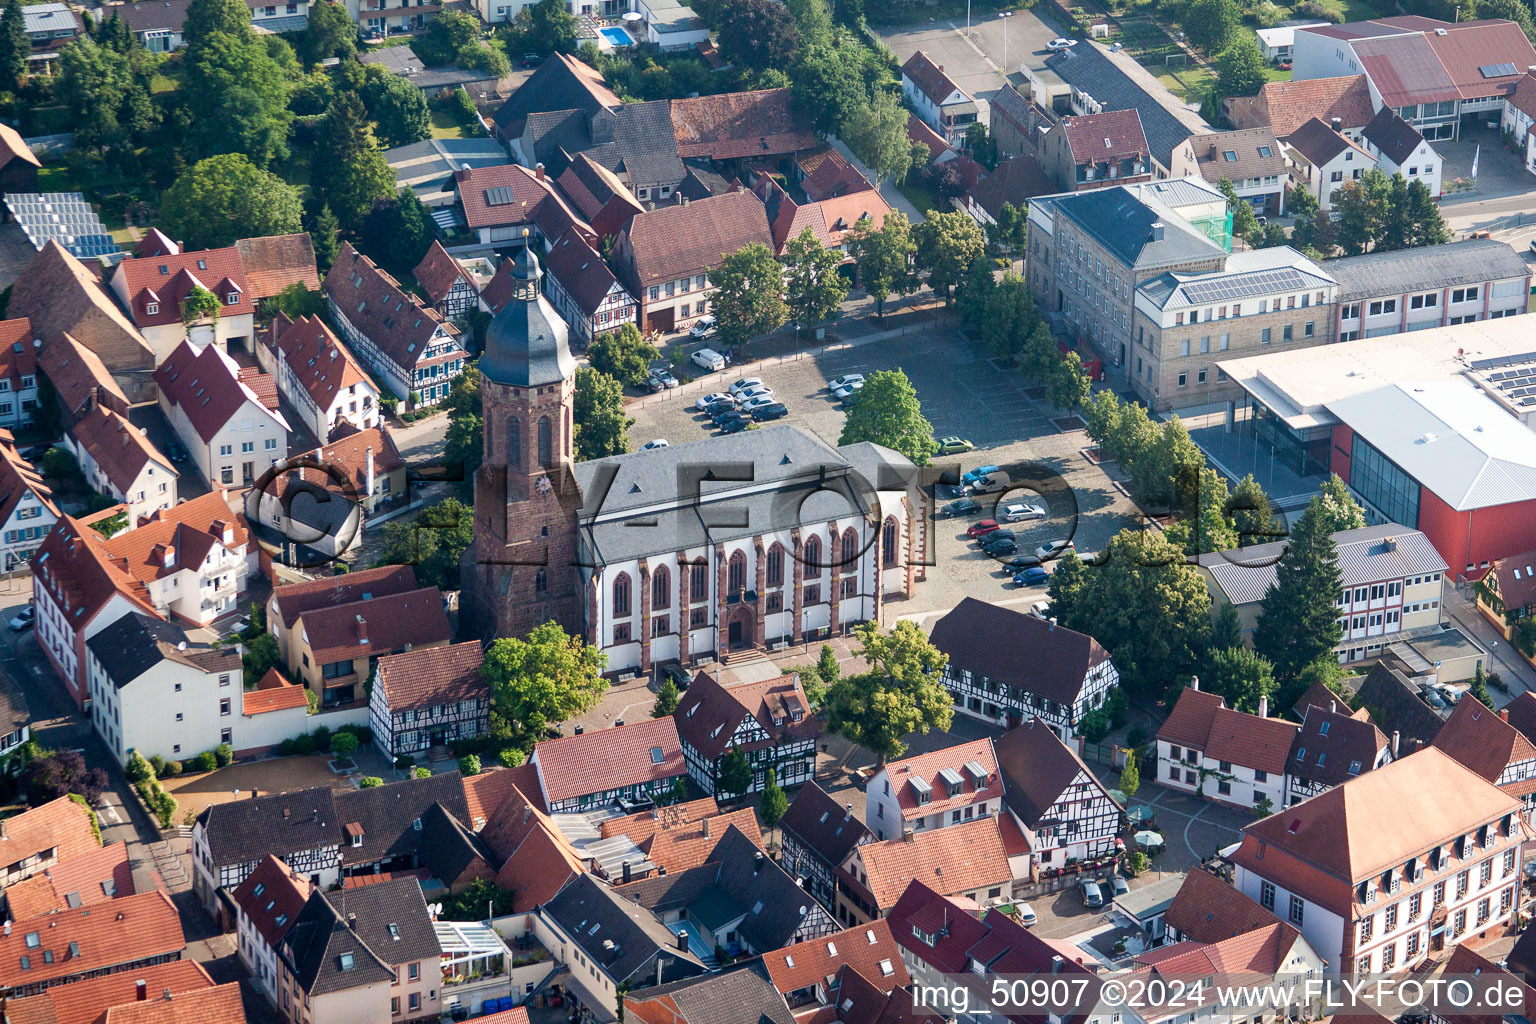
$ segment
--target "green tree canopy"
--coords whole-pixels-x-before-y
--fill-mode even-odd
[[[845,445],[868,441],[885,446],[906,456],[918,465],[926,465],[937,449],[932,426],[923,415],[915,390],[905,373],[900,368],[872,372],[866,379],[856,404],[849,410],[838,444]]]
[[[449,464],[461,466],[467,476],[472,476],[483,461],[482,403],[480,390],[481,376],[476,365],[471,363],[452,382],[448,396],[440,405],[447,410],[449,424],[445,444],[445,459]]]
[[[951,288],[962,281],[970,264],[985,253],[985,237],[973,218],[957,209],[952,211],[931,213],[912,231],[916,247],[916,261],[919,269],[927,271],[929,285],[948,302]]]
[[[526,638],[499,637],[488,646],[480,672],[491,688],[492,714],[498,727],[516,737],[523,748],[545,738],[548,727],[593,709],[609,686],[602,675],[607,659],[600,649],[586,645],[580,637],[568,635],[557,623],[548,622],[534,628]]]
[[[875,173],[878,179],[889,179],[898,183],[904,180],[913,164],[912,145],[906,133],[908,114],[893,92],[884,89],[875,91],[869,103],[861,103],[843,123],[842,134],[843,140],[856,156]]]
[[[1223,97],[1243,97],[1256,95],[1266,81],[1267,64],[1254,36],[1244,33],[1238,35],[1221,53],[1217,60],[1218,77],[1216,87],[1218,94]]]
[[[868,102],[868,94],[850,49],[857,49],[857,44],[842,45],[823,42],[809,42],[801,47],[791,77],[791,84],[796,102],[810,117],[818,131],[839,134],[857,109]]]
[[[366,83],[363,90],[363,98],[369,118],[375,123],[377,135],[382,145],[389,147],[404,145],[427,139],[430,135],[430,115],[423,92],[406,79],[388,72],[381,65],[371,64],[366,67]]]
[[[953,716],[952,698],[939,681],[947,662],[947,656],[934,647],[919,627],[910,620],[900,620],[888,634],[880,633],[877,625],[865,622],[855,628],[861,647],[856,653],[870,665],[867,672],[842,677],[828,688],[825,703],[828,716],[827,729],[873,752],[881,765],[904,752],[908,733],[948,730]]]
[[[306,223],[315,250],[317,266],[321,275],[327,273],[339,250],[339,224],[328,204],[322,203],[311,218],[306,218]]]
[[[1262,240],[1263,229],[1258,223],[1256,215],[1251,204],[1237,195],[1233,184],[1228,178],[1221,178],[1217,184],[1227,199],[1229,211],[1233,214],[1233,234],[1255,245]]]
[[[869,296],[875,301],[877,313],[882,316],[885,302],[890,296],[910,294],[917,287],[913,264],[916,248],[908,218],[897,210],[885,215],[883,222],[877,227],[867,215],[857,221],[851,234],[851,245],[860,280]]]
[[[414,522],[391,521],[385,525],[383,560],[388,564],[412,564],[420,584],[448,590],[459,590],[460,561],[473,541],[473,510],[454,498],[448,497],[423,509]]]
[[[626,453],[631,449],[627,430],[636,422],[625,415],[622,387],[616,379],[592,367],[579,367],[576,372],[573,407],[576,459],[582,461]]]
[[[76,145],[83,149],[114,150],[128,147],[157,123],[160,116],[148,89],[148,55],[133,49],[119,50],[85,35],[61,49],[54,93],[67,107]]]
[[[345,60],[356,54],[358,42],[357,26],[347,14],[344,6],[335,0],[317,0],[310,5],[306,27],[300,50],[304,66],[311,70],[332,56]]]
[[[1134,750],[1128,750],[1126,762],[1119,776],[1119,788],[1127,798],[1134,797],[1139,790],[1140,782],[1136,754]]]
[[[525,6],[520,10],[509,29],[502,37],[510,55],[530,52],[542,54],[572,53],[576,48],[580,23],[576,16],[570,13],[562,0],[541,0],[537,3]]]
[[[1320,495],[1314,500],[1322,529],[1329,534],[1348,530],[1364,528],[1367,524],[1363,508],[1355,499],[1344,480],[1335,473],[1320,485]]]
[[[789,803],[788,798],[783,789],[778,785],[774,769],[770,767],[766,772],[765,783],[759,799],[758,812],[759,819],[763,826],[771,828],[779,822],[787,811]]]
[[[193,0],[188,5],[183,23],[182,34],[185,45],[190,49],[196,49],[205,45],[214,34],[221,33],[244,39],[251,36],[251,10],[242,0]]]
[[[191,250],[229,246],[237,239],[292,233],[302,229],[299,191],[273,174],[255,166],[241,153],[228,153],[201,160],[179,177],[161,200],[160,225],[168,234],[182,241]]]
[[[1275,688],[1273,669],[1267,659],[1247,647],[1237,646],[1212,650],[1200,675],[1201,688],[1225,697],[1227,706],[1239,711],[1257,714],[1259,698],[1273,695]]]
[[[202,285],[194,285],[181,300],[181,317],[184,325],[190,326],[205,319],[218,320],[222,306],[218,297]]]
[[[658,351],[644,339],[635,324],[626,322],[616,331],[599,335],[589,346],[588,357],[591,366],[617,380],[624,386],[639,386],[646,380],[651,364],[660,357]]]
[[[26,78],[31,48],[31,42],[26,30],[23,10],[20,0],[6,0],[3,10],[0,14],[0,91],[16,92]]]
[[[799,30],[788,7],[773,0],[732,0],[721,13],[717,36],[720,55],[733,64],[760,72],[772,69],[788,70],[800,43]]]
[[[1384,172],[1373,168],[1357,180],[1346,182],[1333,196],[1333,208],[1336,219],[1335,243],[1349,256],[1372,251],[1386,251],[1440,244],[1450,241],[1451,234],[1426,186],[1419,179],[1409,183],[1399,173],[1388,178]]]
[[[1238,484],[1227,501],[1226,513],[1236,534],[1238,547],[1270,542],[1281,529],[1267,495],[1251,474],[1247,474]]]
[[[848,282],[839,271],[843,253],[824,246],[808,226],[801,234],[786,244],[784,257],[787,273],[787,305],[789,314],[797,324],[804,327],[825,321],[835,314],[849,290]]]
[[[652,718],[663,718],[668,717],[674,713],[680,701],[680,692],[675,682],[669,676],[660,686],[651,714]]]
[[[435,237],[435,228],[430,214],[412,188],[404,186],[388,201],[377,201],[365,216],[359,233],[358,248],[396,276],[402,278],[410,274],[425,256]]]
[[[1184,474],[1178,482],[1176,508],[1178,519],[1167,531],[1168,540],[1190,556],[1237,548],[1238,537],[1228,518],[1227,509],[1230,499],[1225,479],[1212,469],[1201,467]]]
[[[1277,676],[1283,680],[1292,678],[1321,657],[1330,657],[1341,637],[1336,601],[1342,585],[1323,497],[1313,500],[1289,531],[1286,552],[1276,566],[1276,579],[1263,598],[1253,638],[1254,648],[1271,662]]]
[[[750,763],[739,747],[732,746],[721,759],[717,780],[716,795],[739,795],[749,791],[753,783],[753,773]]]
[[[378,200],[391,198],[396,195],[396,178],[379,151],[361,99],[355,93],[343,92],[338,94],[318,127],[312,177],[315,189],[334,212],[343,227],[359,228]]]
[[[755,338],[775,331],[787,321],[789,311],[781,295],[783,287],[783,268],[768,247],[760,243],[751,243],[722,259],[720,266],[710,272],[710,281],[715,287],[711,307],[717,321],[717,335],[724,343],[735,346],[745,345]]]
[[[1190,43],[1210,55],[1219,54],[1228,47],[1238,33],[1242,12],[1235,0],[1184,0],[1178,11],[1178,18]]]
[[[194,154],[204,157],[225,153],[243,153],[258,167],[266,168],[272,161],[287,158],[292,116],[287,103],[292,84],[277,61],[270,55],[265,44],[255,39],[246,25],[242,33],[212,30],[198,44],[189,46],[185,54],[183,84],[174,94],[182,108],[188,142]],[[229,0],[206,0],[211,3],[227,4]]]

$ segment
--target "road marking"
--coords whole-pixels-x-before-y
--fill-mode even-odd
[[[117,813],[116,809],[112,805],[108,804],[102,807],[98,813],[100,817],[105,819],[112,825],[117,825],[122,824],[122,819]]]

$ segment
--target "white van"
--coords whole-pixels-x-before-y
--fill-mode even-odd
[[[691,356],[692,361],[704,369],[712,372],[724,369],[726,365],[723,355],[709,348],[704,348],[694,352]]]

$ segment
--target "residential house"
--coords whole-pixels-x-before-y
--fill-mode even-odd
[[[254,986],[276,1009],[278,1004],[281,963],[278,956],[283,940],[308,902],[311,890],[310,883],[287,866],[279,857],[267,854],[253,872],[229,894],[235,909],[237,953]]]
[[[968,597],[935,624],[930,639],[949,659],[943,679],[958,711],[989,721],[1015,724],[1038,717],[1067,740],[1081,718],[1101,705],[1120,678],[1108,654],[1093,638],[1024,613]],[[989,637],[986,644],[975,644],[975,637]]]
[[[551,243],[573,227],[595,241],[595,231],[585,224],[554,187],[554,181],[541,166],[533,170],[514,164],[460,168],[454,172],[454,184],[466,225],[484,245],[520,246],[542,239],[546,244]]]
[[[1037,718],[1011,729],[993,741],[1006,811],[999,819],[1015,878],[1033,876],[1041,866],[1054,868],[1066,863],[1097,860],[1113,853],[1124,809],[1094,773],[1088,769],[1074,747],[1061,739],[1048,725]]]
[[[1336,651],[1341,664],[1377,656],[1392,636],[1438,626],[1442,617],[1440,599],[1446,565],[1423,533],[1394,523],[1333,533],[1331,538],[1337,550],[1343,589],[1335,602],[1343,633]],[[1252,635],[1263,597],[1276,578],[1276,565],[1286,550],[1283,540],[1199,556],[1198,564],[1215,605],[1230,604],[1236,609],[1244,638]]]
[[[441,99],[461,90],[480,103],[496,99],[499,79],[495,72],[486,69],[468,68],[450,64],[429,68],[424,66],[425,62],[409,45],[368,48],[358,55],[362,63],[379,65],[393,75],[401,78],[422,92],[427,99]]]
[[[624,228],[635,215],[644,212],[646,208],[615,173],[582,152],[573,156],[567,168],[558,177],[557,186],[580,216],[589,224],[600,239],[611,238]]]
[[[672,932],[687,931],[692,952],[704,961],[716,956],[761,955],[794,943],[829,935],[839,929],[830,913],[798,887],[795,880],[739,829],[729,825],[704,864],[676,872],[661,873],[614,889],[615,895],[632,901],[657,916]]]
[[[1518,999],[1524,1006],[1536,997],[1536,990],[1531,987],[1529,976],[1512,950],[1508,959],[1496,962],[1466,946],[1458,946],[1446,961],[1442,977],[1465,979],[1470,1002],[1465,1008],[1449,1000],[1441,1000],[1429,1011],[1432,1024],[1480,1024],[1503,1016],[1501,999]]]
[[[179,915],[168,896],[159,890],[115,900],[110,914],[89,906],[67,909],[40,919],[14,923],[9,934],[0,938],[0,980],[12,1000],[37,995],[53,988],[102,975],[140,970],[180,959],[186,946]]]
[[[263,368],[275,378],[279,390],[300,415],[303,427],[323,444],[330,439],[331,431],[344,422],[365,430],[377,427],[380,421],[379,390],[351,352],[342,344],[318,316],[293,319],[279,312],[255,349]]]
[[[99,357],[66,334],[60,333],[38,351],[37,364],[52,386],[61,420],[67,431],[82,415],[99,405],[104,406],[126,418],[129,407],[128,400]]]
[[[363,700],[363,690],[379,658],[409,650],[447,646],[452,636],[440,591],[434,586],[404,592],[375,595],[361,599],[309,608],[299,614],[291,633],[286,662],[288,674],[319,695],[322,708],[341,707]]]
[[[999,222],[1004,205],[1011,205],[1018,215],[1024,215],[1029,201],[1035,197],[1055,192],[1057,187],[1040,163],[1031,155],[1021,154],[1004,160],[977,182],[957,205],[984,228]]]
[[[304,641],[300,635],[299,620],[304,612],[417,590],[418,586],[413,567],[405,565],[380,567],[273,587],[264,611],[268,631],[276,636],[282,663],[286,665],[298,659],[297,649]]]
[[[998,818],[991,817],[937,830],[931,830],[855,847],[837,873],[837,918],[849,927],[887,916],[912,879],[931,879],[951,894],[990,905],[1011,898],[1013,875]]]
[[[531,167],[538,161],[532,153],[523,151],[523,135],[529,119],[536,114],[572,112],[590,120],[601,110],[623,106],[622,100],[607,87],[600,72],[572,56],[556,53],[550,55],[496,111],[492,118],[494,133],[519,163]]]
[[[624,323],[635,323],[639,304],[617,279],[606,263],[581,232],[571,229],[552,243],[544,258],[546,293],[551,303],[581,341],[589,343],[600,334],[618,330]],[[511,260],[502,275],[511,281]]]
[[[32,584],[36,641],[64,682],[70,695],[83,710],[90,697],[86,668],[86,640],[121,617],[137,610],[159,617],[148,589],[110,556],[99,533],[68,515],[63,515],[49,533],[32,561]]]
[[[549,902],[571,881],[586,874],[587,865],[569,838],[535,801],[538,793],[536,776],[531,783],[510,786],[500,801],[490,811],[478,835],[481,842],[490,851],[492,864],[499,864],[494,879],[497,886],[510,893],[514,911],[533,911]]]
[[[866,821],[879,840],[904,836],[908,831],[923,832],[998,813],[1003,803],[1004,787],[990,739],[984,738],[899,760],[879,768],[866,784]]]
[[[54,240],[47,242],[15,282],[7,313],[9,317],[29,319],[34,337],[48,339],[51,346],[62,333],[98,357],[133,404],[140,404],[156,397],[152,375],[157,364],[156,353],[93,271]]]
[[[250,295],[259,307],[265,300],[276,297],[293,284],[310,291],[319,291],[320,283],[312,239],[307,232],[288,234],[242,239],[235,242],[245,273]],[[264,6],[260,10],[277,12],[276,17],[292,16],[289,7],[298,7],[307,21],[308,0],[292,0],[288,3]],[[255,15],[261,0],[250,0]]]
[[[434,406],[447,396],[452,380],[462,372],[467,356],[457,331],[434,310],[421,305],[417,298],[404,292],[392,277],[345,242],[326,278],[323,286],[344,340],[374,372],[376,378],[400,400],[410,399],[414,406]]]
[[[180,995],[214,987],[214,983],[202,965],[191,959],[173,961],[135,971],[112,974],[52,987],[35,996],[8,999],[5,1014],[10,1024],[92,1024],[103,1016],[103,1007],[114,1008],[130,1003],[148,1000],[150,993]]]
[[[965,145],[965,137],[970,125],[978,122],[978,106],[975,100],[955,83],[945,72],[943,65],[936,64],[924,51],[918,50],[900,68],[903,95],[922,121],[941,135],[949,146],[959,149]]]
[[[620,990],[669,983],[706,974],[709,969],[688,948],[687,939],[681,940],[647,910],[590,875],[580,874],[537,910],[533,927],[535,936],[570,973],[565,992],[597,1022],[615,1021]]]
[[[1281,25],[1269,28],[1260,28],[1255,30],[1260,49],[1266,61],[1276,64],[1291,62],[1293,50],[1296,29],[1314,27],[1325,24],[1324,22]]]
[[[1257,716],[1227,707],[1223,696],[1198,690],[1198,678],[1182,691],[1172,712],[1157,733],[1157,781],[1165,786],[1243,808],[1273,809],[1286,806],[1286,768],[1298,727],[1293,723],[1268,716],[1268,697],[1261,697]]]
[[[815,202],[795,203],[771,175],[760,175],[754,191],[764,203],[773,240],[773,251],[782,257],[788,244],[809,229],[824,248],[838,250],[848,260],[852,259],[851,248],[848,237],[860,220],[866,218],[878,228],[892,209],[874,189],[865,189]]]
[[[108,556],[146,587],[158,613],[200,627],[237,610],[251,570],[249,536],[241,517],[231,511],[225,490],[217,485],[210,493],[151,514],[147,519],[140,519],[134,529],[121,531],[102,543]]]
[[[1303,124],[1284,141],[1294,183],[1316,197],[1323,212],[1331,211],[1336,194],[1345,183],[1356,180],[1375,167],[1374,156],[1362,146],[1315,116]]]
[[[193,889],[205,910],[219,920],[234,917],[227,897],[249,878],[269,855],[277,858],[314,887],[327,888],[340,884],[342,832],[333,792],[327,787],[253,796],[249,799],[211,805],[198,816],[192,831]]]
[[[599,826],[601,840],[625,837],[659,870],[677,872],[706,862],[726,830],[734,826],[760,849],[765,846],[753,809],[746,807],[722,813],[713,797],[699,800],[653,808],[622,817],[606,818]],[[793,876],[798,877],[790,868],[785,867]]]
[[[1288,183],[1288,171],[1282,147],[1271,130],[1262,126],[1195,137],[1192,141],[1201,177],[1213,184],[1229,181],[1238,197],[1249,203],[1257,215],[1284,216],[1285,189]]]
[[[38,356],[41,340],[34,335],[29,320],[22,318],[0,321],[0,428],[14,428],[32,423],[37,403],[37,372]]]
[[[165,362],[183,343],[190,342],[196,349],[211,345],[224,352],[232,341],[250,350],[254,329],[255,300],[250,291],[239,249],[231,247],[123,260],[112,273],[108,284],[153,351],[157,364]],[[184,317],[183,305],[194,292],[211,293],[218,306],[216,314],[201,314],[189,325]]]
[[[407,468],[390,431],[381,426],[356,430],[350,423],[344,423],[333,430],[330,442],[306,455],[341,474],[366,515],[376,514],[389,503],[403,501],[408,497]]]
[[[989,120],[989,136],[996,146],[999,158],[1003,160],[1035,151],[1035,127],[1042,121],[1049,121],[1042,112],[1036,111],[1028,97],[1012,84],[1008,83],[998,90],[990,101]]]
[[[1207,870],[1191,870],[1182,877],[1177,893],[1164,915],[1165,935],[1168,942],[1214,943],[1261,929],[1279,920],[1274,914],[1234,887],[1225,879]]]
[[[170,460],[154,446],[143,429],[130,423],[127,417],[108,405],[94,405],[77,419],[64,437],[64,446],[75,455],[82,474],[92,488],[121,502],[125,507],[130,528],[141,518],[172,508],[177,503],[179,474]]]
[[[346,0],[347,13],[363,32],[372,34],[378,38],[404,33],[414,33],[426,28],[428,23],[441,11],[442,5],[432,0],[418,0],[413,4],[408,0],[399,0],[399,4],[393,4],[388,0]]]
[[[52,499],[52,492],[36,469],[20,455],[9,432],[0,428],[0,552],[4,571],[10,572],[27,563],[60,514]]]
[[[478,640],[441,647],[413,650],[377,659],[370,698],[370,723],[377,746],[392,761],[404,755],[416,755],[433,748],[475,739],[489,732],[490,686],[479,672],[484,655]]]
[[[674,718],[664,718],[638,721],[601,730],[544,741],[536,744],[529,762],[537,768],[543,805],[552,813],[590,810],[614,804],[644,806],[653,796],[669,791],[689,774]]]
[[[753,242],[772,248],[773,241],[763,204],[751,192],[742,191],[652,211],[634,217],[615,239],[611,261],[617,277],[639,301],[641,330],[668,333],[684,327],[707,313],[711,289],[707,275],[726,256]]]
[[[1524,164],[1528,172],[1536,174],[1536,147],[1531,136],[1531,128],[1536,119],[1536,75],[1529,71],[1517,81],[1513,90],[1505,95],[1500,122],[1501,134],[1507,133],[1521,149]]]
[[[1531,276],[1522,256],[1505,242],[1491,239],[1468,239],[1441,245],[1371,253],[1325,261],[1320,266],[1338,281],[1337,340],[1347,341],[1525,314]]]
[[[107,1008],[101,1015],[102,1024],[207,1024],[214,1021],[223,1024],[245,1024],[246,1017],[241,988],[239,982],[229,982],[221,985],[175,994],[163,994],[158,997],[149,997],[146,983],[145,998]]]
[[[361,1019],[390,1022],[435,1019],[442,1013],[440,958],[442,949],[417,880],[407,877],[340,892],[313,892],[281,940],[278,950],[277,1006],[286,1024],[330,1024]]]
[[[1399,749],[1408,752],[1431,745],[1443,725],[1443,719],[1422,700],[1417,688],[1395,667],[1379,662],[1373,665],[1356,692],[1361,706],[1369,709],[1373,720],[1397,739]]]
[[[1536,549],[1493,561],[1490,569],[1476,585],[1477,608],[1507,639],[1512,638],[1521,621],[1536,614]]]
[[[269,406],[253,385],[258,384],[214,343],[200,347],[188,339],[180,343],[155,372],[154,379],[160,390],[160,407],[206,481],[228,487],[250,487],[287,454],[288,425],[273,400]]]
[[[715,1019],[716,1014],[751,1012],[757,1024],[794,1024],[795,1019],[767,977],[761,962],[750,962],[732,968],[658,986],[653,985],[623,994],[624,1018],[646,1024],[670,1024],[678,1022]]]
[[[1513,913],[1525,833],[1520,799],[1499,789],[1433,746],[1408,755],[1246,827],[1240,847],[1231,857],[1237,888],[1299,929],[1334,974],[1369,974],[1415,968],[1427,956],[1504,925]]]
[[[815,769],[816,742],[822,730],[796,673],[757,682],[725,686],[706,673],[699,673],[672,716],[689,776],[705,793],[719,797],[739,795],[723,791],[720,778],[724,758],[732,749],[744,755],[753,770],[752,786],[745,792],[757,792],[765,785],[767,772],[772,770],[780,787],[791,788],[811,778]]]
[[[1511,723],[1511,714],[1506,710],[1495,713],[1475,699],[1463,699],[1456,706],[1436,736],[1433,745],[1487,781],[1520,800],[1528,820],[1536,806],[1536,745]]]
[[[1264,1016],[1279,1015],[1305,1008],[1314,1014],[1321,1010],[1322,995],[1309,993],[1304,986],[1321,979],[1326,963],[1296,927],[1276,920],[1250,932],[1213,942],[1181,941],[1133,956],[1130,969],[1143,977],[1151,985],[1214,970],[1256,981],[1253,1008]],[[1187,1008],[1197,1017],[1217,1017],[1228,1013],[1222,996],[1213,990],[1194,995],[1179,1010],[1143,1010],[1148,1021],[1174,1021]]]
[[[1363,74],[1336,77],[1266,82],[1254,97],[1234,97],[1223,101],[1223,108],[1230,123],[1236,128],[1269,127],[1276,138],[1282,142],[1308,121],[1315,118],[1357,141],[1375,113],[1370,87]]]
[[[478,283],[459,261],[450,255],[436,238],[411,275],[426,292],[434,308],[445,317],[462,321],[481,307]]]
[[[1326,704],[1309,702],[1302,712],[1302,722],[1293,739],[1285,771],[1286,796],[1284,806],[1290,806],[1317,795],[1363,773],[1380,768],[1397,756],[1398,751],[1376,725],[1364,708],[1352,714],[1331,697]]]
[[[0,189],[5,193],[37,194],[37,173],[41,165],[37,157],[15,129],[7,125],[0,133]]]
[[[1070,192],[1104,187],[1125,182],[1150,180],[1153,173],[1147,142],[1138,113],[1134,108],[1063,118],[1045,134],[1040,143],[1041,163],[1055,181],[1057,189]]]
[[[164,0],[160,3],[141,5],[137,3],[125,3],[108,7],[105,12],[108,18],[115,16],[121,19],[146,50],[152,53],[168,53],[181,48],[184,44],[183,27],[191,0]]]
[[[876,841],[876,837],[854,813],[852,804],[840,804],[813,780],[803,784],[778,824],[780,835],[780,863],[791,875],[804,880],[805,889],[824,905],[835,908],[836,873],[855,846]]]
[[[788,946],[763,954],[762,965],[773,987],[782,997],[788,1009],[799,1017],[811,1012],[821,1012],[841,1006],[839,983],[847,972],[854,974],[882,992],[889,993],[908,985],[911,979],[887,920],[877,920],[868,924]]]
[[[685,161],[706,161],[715,166],[736,166],[745,171],[748,165],[775,160],[816,146],[819,140],[808,118],[797,108],[790,88],[776,88],[710,94],[670,100],[669,112],[678,156]]]
[[[0,762],[15,749],[28,742],[30,738],[31,716],[24,693],[7,672],[0,672],[0,731]]]
[[[28,809],[5,820],[5,863],[0,865],[0,885],[9,888],[62,865],[91,855],[102,846],[90,810],[65,796]]]
[[[686,174],[674,137],[669,104],[664,99],[616,106],[598,105],[588,114],[579,109],[556,110],[529,114],[513,153],[523,164],[536,170],[543,164],[551,176],[560,177],[575,154],[585,154],[611,171],[642,204],[674,201],[674,195]],[[546,238],[558,237],[558,232],[546,232]]]
[[[872,190],[875,186],[830,143],[822,143],[796,154],[791,163],[790,177],[812,202],[861,191]],[[710,194],[722,194],[729,189],[729,183],[722,177],[716,176],[722,184],[721,190]],[[915,123],[931,133],[914,115],[909,115],[909,125]]]
[[[1403,175],[1410,184],[1417,180],[1426,186],[1432,196],[1437,197],[1441,194],[1441,177],[1443,160],[1418,130],[1389,108],[1383,107],[1361,133],[1364,147],[1375,159],[1377,168],[1390,177],[1398,174]]]

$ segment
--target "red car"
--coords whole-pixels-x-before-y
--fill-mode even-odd
[[[994,519],[984,519],[978,521],[968,528],[967,533],[968,537],[975,539],[1000,529],[999,523]]]

